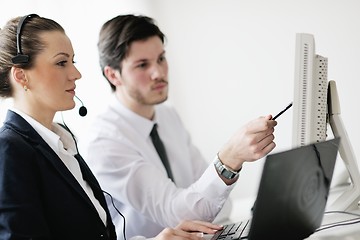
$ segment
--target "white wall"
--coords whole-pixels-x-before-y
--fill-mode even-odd
[[[329,79],[336,79],[340,97],[343,119],[356,155],[360,158],[359,139],[360,127],[357,119],[360,115],[360,109],[354,105],[360,102],[359,89],[359,79],[360,33],[358,29],[360,22],[360,2],[356,0],[184,0],[128,0],[76,1],[64,0],[60,2],[19,0],[15,6],[12,2],[8,7],[0,7],[0,26],[4,25],[9,18],[34,12],[42,16],[52,18],[62,24],[72,40],[76,54],[77,65],[83,76],[77,85],[77,93],[88,109],[88,116],[82,118],[77,115],[77,109],[64,113],[65,121],[81,139],[85,134],[89,122],[105,104],[109,95],[109,88],[102,76],[98,64],[96,43],[99,29],[104,22],[118,14],[129,13],[143,13],[155,18],[168,39],[167,54],[170,66],[170,101],[175,105],[192,135],[194,141],[210,162],[220,146],[225,143],[233,132],[248,121],[261,115],[276,114],[292,101],[293,92],[295,34],[299,31],[315,34],[316,52],[329,58]],[[251,196],[256,193],[263,160],[245,165],[240,179],[232,196],[236,198]],[[278,119],[276,134],[277,151],[289,148],[291,144],[291,128],[292,114],[291,110]],[[0,107],[3,113],[5,106],[4,102]]]
[[[171,70],[171,100],[176,106],[193,136],[193,140],[210,160],[217,150],[236,129],[251,119],[270,113],[275,114],[292,101],[293,90],[295,42],[295,33],[304,32],[315,34],[316,52],[329,58],[329,79],[336,79],[341,103],[343,120],[356,155],[360,158],[359,140],[356,134],[360,134],[360,128],[356,117],[360,117],[360,111],[354,104],[360,102],[358,91],[360,85],[359,78],[360,35],[358,28],[360,21],[360,1],[318,0],[270,0],[230,0],[164,1],[158,0],[155,8],[157,18],[169,39],[168,54]],[[263,161],[245,165],[235,191],[232,193],[234,198],[255,195]],[[276,151],[289,148],[291,144],[292,112],[289,111],[279,118],[275,133],[277,146]]]

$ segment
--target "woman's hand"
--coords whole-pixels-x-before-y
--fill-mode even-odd
[[[178,226],[173,229],[172,228],[168,228],[164,229],[161,233],[154,238],[154,239],[158,240],[179,239],[198,240],[203,239],[203,233],[212,234],[213,234],[217,231],[222,229],[223,227],[222,226],[206,222],[200,221],[182,221]]]
[[[224,226],[214,224],[212,223],[201,221],[184,221],[180,223],[175,229],[179,229],[188,232],[198,232],[202,233],[213,234],[217,231],[222,229],[223,227]]]

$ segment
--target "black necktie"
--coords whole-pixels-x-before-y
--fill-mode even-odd
[[[173,181],[173,177],[169,163],[164,145],[159,136],[157,130],[157,124],[154,124],[154,126],[150,134],[152,141],[157,151],[160,158],[161,159],[166,170],[169,178]]]

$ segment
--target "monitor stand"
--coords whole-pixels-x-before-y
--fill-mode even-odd
[[[334,186],[337,187],[342,187],[343,190],[341,191],[340,196],[335,199],[327,208],[328,211],[334,210],[339,211],[350,211],[359,209],[360,193],[360,175],[357,161],[356,159],[351,145],[340,115],[340,104],[336,86],[336,82],[334,80],[330,80],[328,86],[328,111],[329,123],[333,133],[335,137],[340,137],[339,153],[344,163],[346,168],[349,175],[343,179],[343,186]],[[350,175],[350,183],[347,181]]]

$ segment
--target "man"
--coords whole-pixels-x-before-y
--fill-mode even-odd
[[[164,103],[168,96],[168,68],[164,46],[164,35],[150,17],[141,16],[124,15],[115,17],[104,24],[100,32],[98,46],[101,68],[113,91],[114,96],[106,111],[97,117],[90,132],[87,156],[88,163],[101,184],[102,188],[112,194],[116,205],[125,216],[127,236],[142,235],[149,237],[155,236],[166,226],[175,226],[183,219],[213,221],[228,197],[236,182],[243,163],[253,161],[267,155],[275,146],[273,133],[276,122],[271,119],[271,115],[253,120],[236,133],[218,153],[214,162],[209,165],[194,145],[175,110]],[[156,128],[163,143],[168,161],[161,161],[162,151],[157,152],[157,144],[160,140],[152,135]],[[111,215],[119,232],[123,226],[123,220],[115,212]]]

